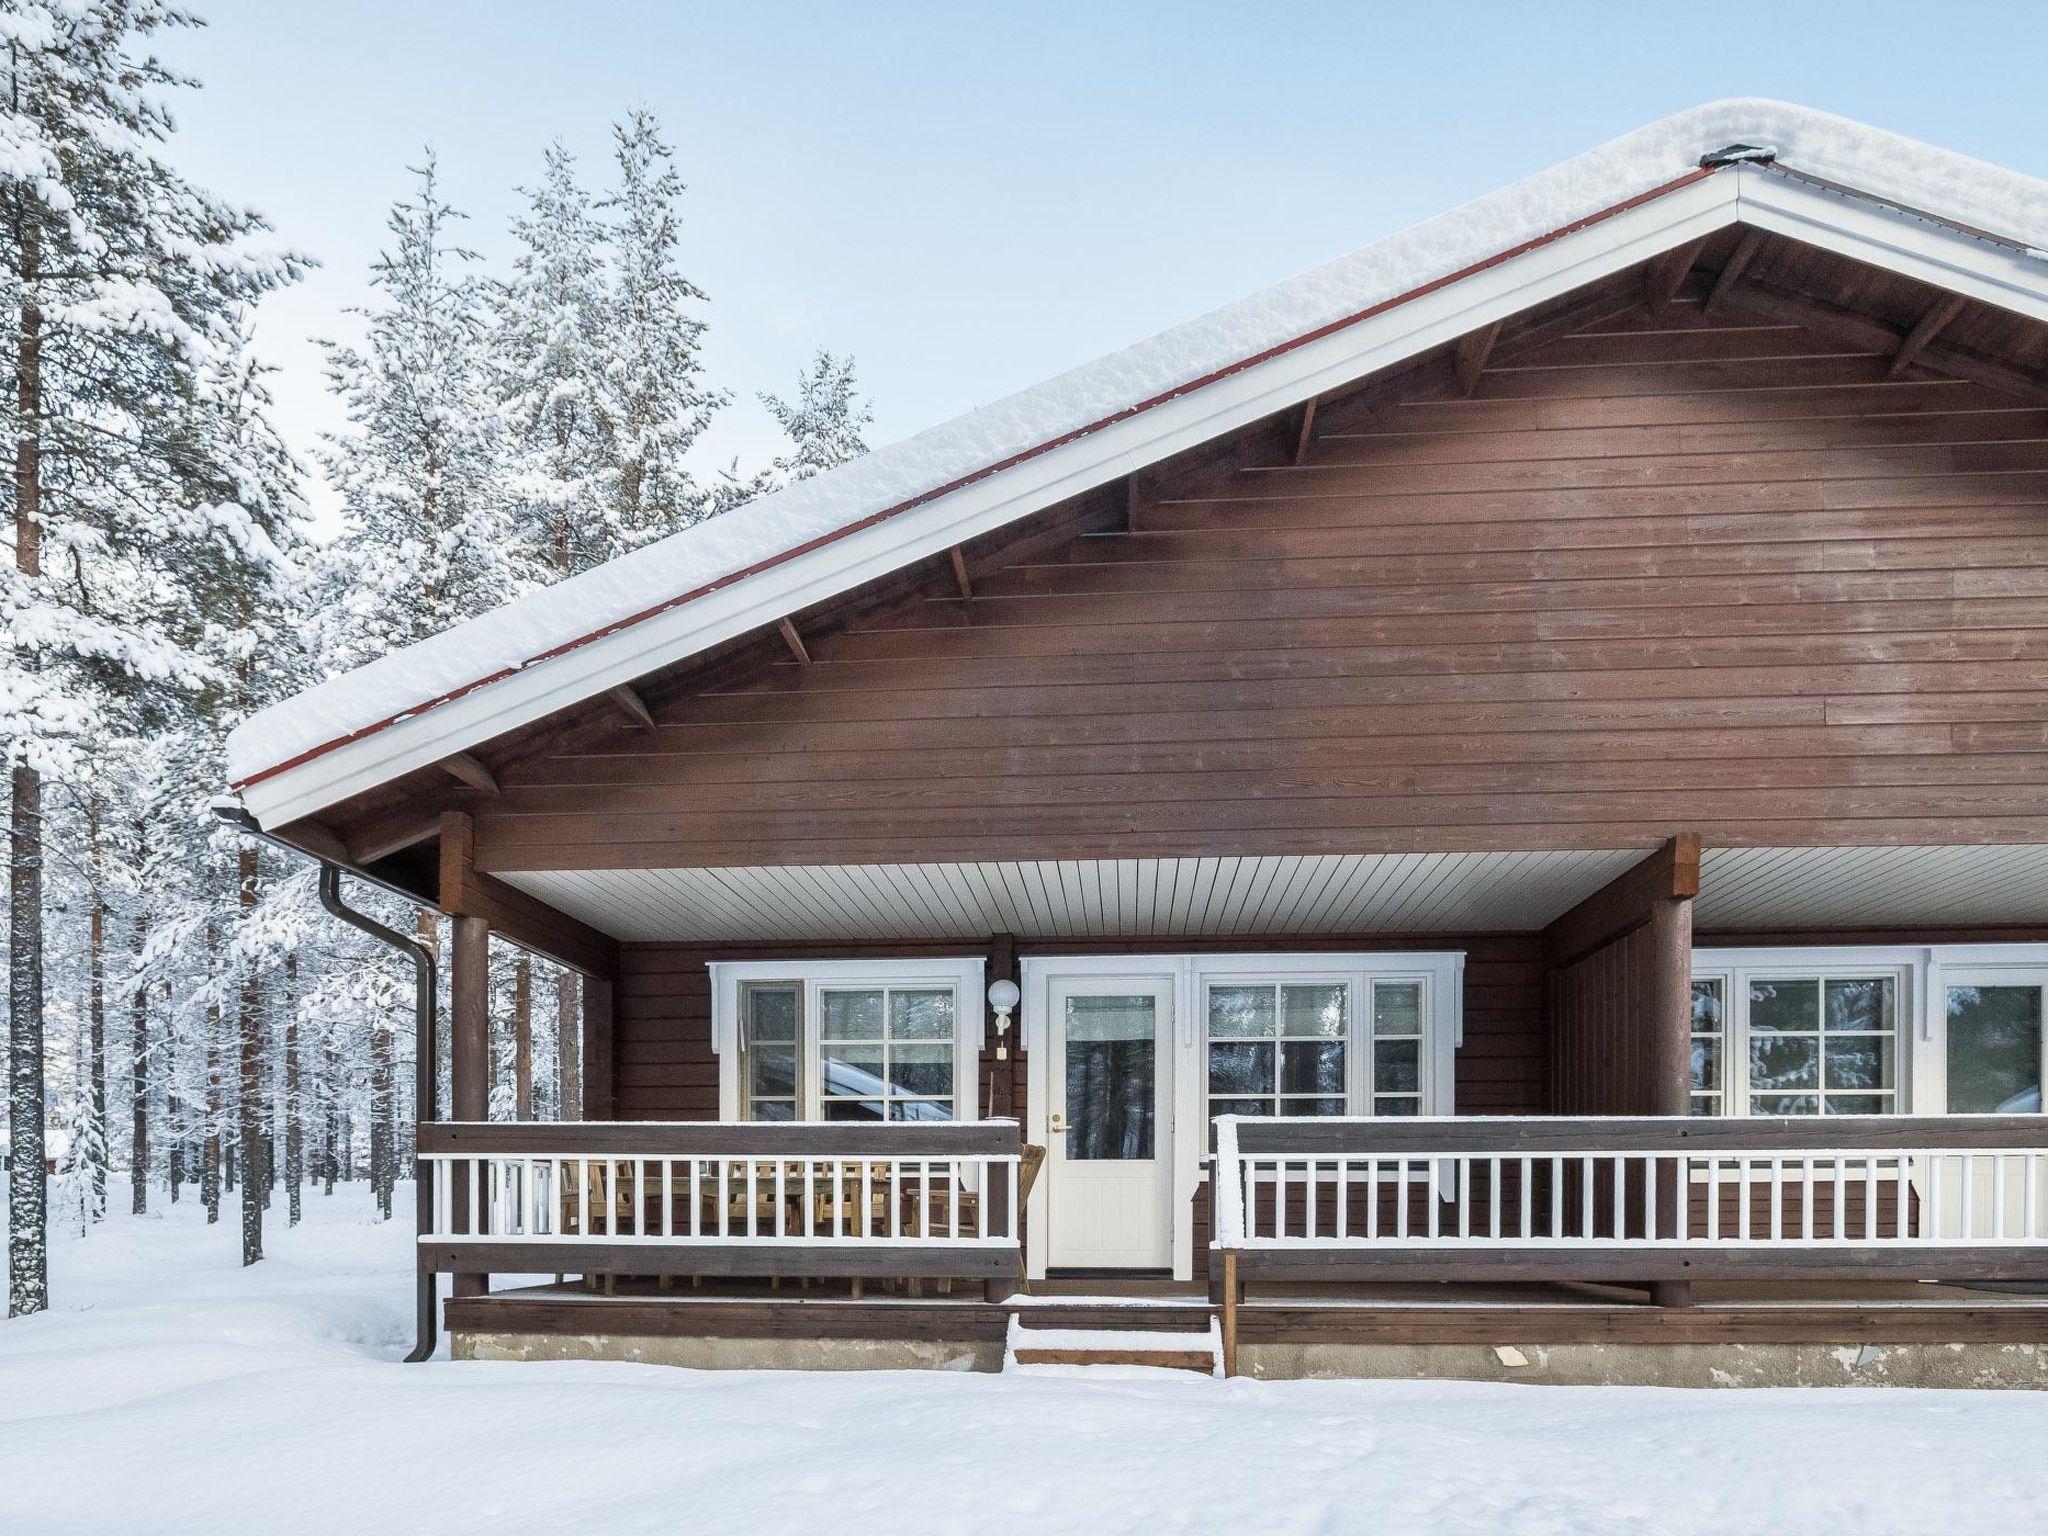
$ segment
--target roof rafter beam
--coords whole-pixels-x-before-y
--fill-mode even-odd
[[[961,599],[966,602],[974,598],[973,586],[962,548],[957,545],[950,547],[948,552],[951,571]]]
[[[1703,313],[1710,313],[1727,298],[1763,248],[1766,238],[1762,230],[1746,229],[1740,241],[1717,275],[1703,306]]]
[[[657,723],[643,699],[636,689],[629,684],[620,684],[606,690],[606,698],[634,726],[651,732],[657,729]]]
[[[1962,295],[1948,295],[1931,305],[1901,341],[1893,356],[1887,377],[1896,378],[1915,362],[1959,314],[1967,301]]]
[[[812,659],[801,637],[792,621],[786,616],[777,620],[777,629],[796,661],[803,666],[811,666]]]
[[[440,761],[438,766],[456,780],[482,793],[495,797],[501,792],[498,782],[486,764],[472,753],[458,752]]]
[[[1313,430],[1319,402],[1317,397],[1312,397],[1304,403],[1293,456],[1293,463],[1298,466],[1304,463],[1313,441]]]
[[[1504,322],[1497,321],[1461,338],[1454,346],[1454,369],[1460,392],[1468,397],[1474,392],[1501,333]]]
[[[1659,314],[1675,302],[1707,242],[1706,236],[1669,251],[1650,265],[1646,282],[1646,301],[1653,314]]]

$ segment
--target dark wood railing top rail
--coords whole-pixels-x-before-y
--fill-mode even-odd
[[[1925,1116],[1575,1117],[1480,1117],[1428,1120],[1239,1119],[1237,1126],[1238,1151],[1245,1156],[1303,1157],[1387,1154],[1496,1154],[1559,1155],[1608,1151],[1794,1154],[1810,1150],[1883,1152],[2048,1147],[2048,1114]]]
[[[429,1122],[419,1127],[419,1151],[424,1155],[658,1158],[718,1157],[961,1158],[1010,1156],[1021,1152],[1020,1126],[1014,1119],[986,1121],[874,1124],[821,1123],[589,1122]]]

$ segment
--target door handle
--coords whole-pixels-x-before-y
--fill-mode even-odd
[[[1064,1115],[1056,1112],[1050,1116],[1049,1131],[1053,1134],[1064,1134],[1069,1130]]]

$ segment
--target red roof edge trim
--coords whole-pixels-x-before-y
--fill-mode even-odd
[[[1431,294],[1532,251],[1599,224],[1715,174],[1715,167],[1703,167],[1395,296],[1267,348],[898,503],[696,587],[547,650],[304,751],[280,763],[232,783],[231,788],[240,791],[542,663],[601,640],[1110,427]]]

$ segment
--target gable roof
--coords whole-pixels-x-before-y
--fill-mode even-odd
[[[1732,99],[1679,114],[1259,293],[479,617],[272,706],[235,729],[227,745],[232,785],[265,827],[291,821],[1237,428],[1265,418],[1555,296],[1739,222],[1808,241],[2042,321],[2048,314],[2048,184],[1851,121],[1776,102]]]

